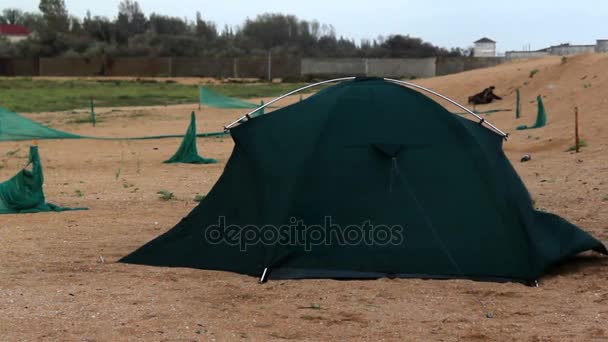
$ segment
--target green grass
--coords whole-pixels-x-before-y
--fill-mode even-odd
[[[168,84],[164,82],[148,83],[133,81],[101,82],[77,79],[71,80],[36,80],[22,77],[18,78],[6,78],[0,79],[0,106],[16,112],[39,112],[72,110],[76,108],[88,108],[91,98],[95,98],[95,107],[151,106],[156,105],[166,105],[198,102],[198,86],[173,83]],[[264,97],[270,97],[277,96],[300,87],[303,83],[257,83],[253,84],[232,84],[210,85],[206,86],[212,90],[228,96],[243,98]]]
[[[93,119],[91,116],[87,116],[85,117],[80,117],[67,121],[67,123],[72,124],[91,124],[93,123]],[[104,121],[97,118],[95,121],[97,123]]]
[[[588,146],[588,143],[584,140],[580,140],[579,143],[579,149],[583,148]],[[576,147],[575,145],[572,145],[565,151],[568,152],[576,151]]]
[[[171,192],[167,190],[161,190],[156,193],[159,195],[159,198],[165,201],[167,201],[175,199],[175,195]]]
[[[529,78],[533,78],[539,71],[538,69],[534,69],[530,71],[530,73]]]

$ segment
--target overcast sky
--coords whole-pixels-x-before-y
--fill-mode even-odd
[[[533,50],[561,43],[594,44],[596,39],[608,38],[608,1],[602,0],[460,0],[257,0],[139,0],[139,4],[146,14],[156,13],[193,19],[197,10],[207,19],[214,21],[220,29],[225,25],[240,25],[247,17],[254,18],[257,14],[267,12],[278,12],[295,15],[306,20],[316,19],[322,23],[331,24],[335,27],[337,34],[356,39],[369,38],[396,33],[419,37],[436,45],[447,47],[468,47],[477,39],[485,36],[497,41],[499,51],[518,50],[529,44]],[[93,15],[100,15],[112,18],[116,16],[119,0],[64,0],[71,14],[82,17],[89,9]],[[39,0],[0,0],[0,8],[13,7],[28,11],[37,11]]]

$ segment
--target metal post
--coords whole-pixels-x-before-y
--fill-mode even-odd
[[[287,93],[251,111],[224,127],[226,131],[232,128],[244,120],[250,118],[250,115],[268,106],[289,96],[304,90],[317,86],[329,83],[332,83],[355,79],[355,77],[343,77],[345,78],[340,78],[329,80],[324,81],[308,85],[297,89]]]
[[[474,112],[454,100],[427,88],[412,83],[394,79],[386,78],[382,78],[387,81],[407,86],[427,92],[443,99],[465,111],[480,120],[480,124],[485,125],[492,131],[506,139],[509,135],[504,132]],[[357,77],[352,76],[350,77],[346,77],[328,80],[308,85],[289,92],[253,110],[231,123],[224,127],[227,132],[229,130],[246,119],[250,119],[252,114],[284,98],[307,89],[324,84],[353,80]]]
[[[268,278],[268,268],[265,268],[262,275],[261,276],[259,280],[259,283],[262,284],[266,282]]]
[[[479,119],[481,124],[485,124],[492,129],[491,130],[500,135],[504,138],[507,138],[508,135],[486,120],[480,116],[476,113],[470,110],[464,106],[453,100],[445,96],[427,88],[408,82],[403,81],[389,78],[384,78],[384,80],[404,85],[421,90],[425,91],[441,98],[456,106]]]

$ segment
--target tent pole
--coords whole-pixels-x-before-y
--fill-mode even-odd
[[[283,95],[251,111],[223,128],[227,131],[232,128],[241,122],[245,119],[250,119],[250,115],[284,98],[302,91],[313,87],[329,83],[339,82],[348,80],[352,80],[357,77],[344,77],[342,78],[332,79],[308,85],[297,89]]]
[[[460,108],[480,120],[480,124],[486,124],[491,130],[500,135],[504,138],[507,138],[508,134],[507,134],[483,118],[476,113],[470,110],[464,106],[453,100],[443,95],[425,87],[408,82],[389,78],[384,78],[384,80],[407,86],[415,88],[421,90],[425,91],[439,97]]]
[[[496,133],[506,139],[509,135],[504,132],[474,112],[464,106],[453,100],[428,88],[408,82],[387,78],[383,78],[384,80],[398,84],[407,86],[427,92],[439,97],[460,108],[480,120],[480,124],[488,126],[490,130]],[[332,79],[308,85],[289,92],[253,110],[231,123],[224,127],[225,131],[228,131],[246,119],[251,119],[251,114],[255,113],[260,110],[284,98],[310,88],[329,83],[333,83],[356,79],[353,75],[352,77],[347,77]]]
[[[265,268],[262,275],[261,276],[259,280],[259,283],[262,284],[267,282],[268,278],[268,268]]]

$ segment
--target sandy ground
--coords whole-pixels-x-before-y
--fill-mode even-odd
[[[552,272],[540,280],[540,287],[455,280],[446,281],[410,280],[341,281],[325,280],[273,281],[259,286],[254,278],[224,272],[146,267],[114,263],[121,257],[172,227],[196,205],[193,196],[207,193],[220,175],[233,147],[230,137],[198,140],[201,154],[220,160],[219,164],[202,166],[161,164],[177,149],[180,139],[141,141],[39,141],[45,171],[47,200],[66,206],[88,206],[90,211],[0,216],[0,340],[225,340],[324,339],[425,340],[520,340],[539,341],[608,339],[608,259],[588,254]],[[522,86],[523,117],[516,121],[513,112],[491,114],[488,119],[511,134],[504,148],[536,200],[537,206],[564,216],[608,243],[608,136],[607,55],[570,57],[564,65],[558,57],[523,62],[418,82],[460,100],[492,84],[504,101],[477,109],[514,108],[516,87]],[[66,131],[97,136],[134,136],[183,133],[191,110],[198,112],[199,131],[217,131],[244,112],[237,110],[198,109],[195,104],[166,107],[98,108],[100,122],[97,128],[68,122],[78,115],[70,112],[29,114],[32,118]],[[0,180],[12,176],[25,162],[28,142],[0,142]],[[532,100],[539,94],[544,95],[549,118],[547,128],[516,132],[518,124],[533,124],[536,110]],[[580,106],[582,136],[589,144],[578,154],[564,151],[573,144],[573,106]],[[163,188],[174,193],[177,200],[161,201],[156,193]],[[519,163],[521,155],[532,154],[531,162]],[[533,69],[540,70],[532,79],[528,76]],[[20,149],[13,156],[6,153]]]

